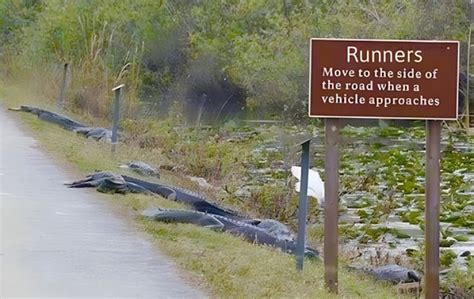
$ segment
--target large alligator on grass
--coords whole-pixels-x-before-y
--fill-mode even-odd
[[[37,115],[41,119],[48,122],[53,123],[60,126],[65,129],[72,131],[76,129],[86,127],[86,125],[80,123],[65,116],[52,112],[38,108],[29,106],[24,106],[24,105],[17,108],[9,108],[9,110],[14,111],[21,111],[31,113]]]
[[[385,265],[387,266],[375,267],[377,268],[366,269],[365,272],[373,276],[379,280],[388,281],[394,283],[400,283],[421,282],[421,277],[416,271],[397,265]]]
[[[153,220],[168,223],[183,223],[192,224],[216,230],[223,231],[242,238],[252,243],[260,245],[265,245],[277,248],[286,253],[292,254],[296,254],[296,241],[282,238],[280,234],[275,234],[275,229],[279,229],[280,223],[276,221],[272,222],[268,222],[265,228],[249,224],[242,221],[237,221],[221,216],[194,211],[184,210],[172,210],[155,208],[157,209],[153,209],[145,210],[142,215]],[[385,281],[395,284],[417,282],[421,282],[421,277],[416,271],[394,264],[371,268],[363,268],[349,267],[350,269],[366,273],[378,280]],[[319,258],[319,252],[313,248],[305,247],[305,257]]]
[[[422,277],[415,271],[395,264],[390,264],[392,265],[388,265],[372,268],[366,268],[352,267],[354,266],[349,267],[351,270],[360,271],[368,274],[378,280],[385,281],[395,284],[405,283],[420,282]]]
[[[9,110],[16,111],[21,111],[31,113],[37,115],[39,119],[58,125],[66,130],[73,131],[84,136],[95,140],[102,141],[111,142],[111,131],[108,129],[100,127],[93,127],[80,123],[65,116],[49,111],[39,108],[24,105],[19,108],[9,108]]]
[[[175,210],[154,209],[147,210],[142,214],[146,217],[156,221],[171,223],[184,223],[193,224],[204,227],[223,231],[242,238],[252,243],[260,245],[265,245],[275,247],[286,253],[296,254],[296,242],[292,240],[282,239],[279,234],[275,234],[275,229],[265,229],[256,225],[249,224],[243,221],[234,220],[227,217],[195,211],[185,210]],[[315,249],[306,246],[305,251],[305,256],[315,258],[319,258],[319,252]]]
[[[64,184],[70,188],[85,188],[92,187],[97,189],[97,191],[104,193],[118,193],[122,194],[131,193],[140,193],[153,194],[153,193],[142,187],[138,185],[131,183],[126,182],[122,176],[111,172],[97,172],[90,174],[81,180],[70,183]],[[170,190],[171,194],[174,191]]]
[[[75,129],[73,131],[86,137],[89,138],[99,141],[104,141],[110,143],[112,139],[112,131],[108,129],[101,127],[83,127]]]
[[[231,219],[240,220],[248,219],[234,211],[220,207],[215,204],[209,202],[203,197],[196,193],[181,188],[154,183],[149,182],[128,176],[115,174],[110,172],[97,172],[88,175],[83,179],[67,185],[71,188],[92,187],[98,188],[98,191],[113,193],[141,192],[146,193],[152,193],[163,197],[167,199],[176,201],[188,205],[194,210],[206,213],[223,216]],[[122,183],[118,184],[119,180]],[[109,183],[114,182],[114,184]]]
[[[135,184],[163,197],[191,206],[193,210],[206,213],[222,216],[232,219],[239,220],[247,219],[235,211],[218,206],[210,202],[199,194],[182,188],[154,183],[123,175],[124,180],[129,183]],[[171,195],[169,190],[174,191]]]

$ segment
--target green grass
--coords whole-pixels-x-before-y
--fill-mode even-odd
[[[214,297],[223,298],[258,298],[262,297],[283,298],[335,298],[324,289],[324,268],[321,262],[306,260],[303,273],[295,272],[295,258],[270,248],[256,246],[226,234],[212,231],[190,225],[157,223],[142,218],[138,215],[145,208],[156,206],[168,208],[183,207],[178,204],[164,199],[141,195],[111,195],[97,198],[100,200],[109,200],[112,207],[117,207],[132,219],[134,224],[151,235],[157,247],[173,259],[176,264],[189,273],[190,280]],[[12,117],[19,118],[39,141],[40,147],[54,157],[62,164],[80,177],[93,170],[108,170],[124,172],[116,166],[121,162],[137,159],[159,164],[161,158],[158,149],[154,152],[120,144],[115,157],[110,154],[110,145],[83,138],[56,126],[44,122],[29,114],[12,112]],[[393,287],[377,282],[366,276],[348,272],[341,268],[339,278],[339,296],[343,298],[399,298]],[[163,172],[162,181],[193,189],[192,183],[172,172]],[[21,103],[12,97],[8,97],[3,91],[2,100],[4,107]]]

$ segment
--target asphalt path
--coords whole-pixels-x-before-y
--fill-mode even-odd
[[[77,178],[62,169],[58,163],[39,149],[35,140],[19,127],[19,123],[0,105],[0,271],[0,298],[13,298],[17,297],[38,298],[197,298],[206,297],[204,293],[191,286],[169,260],[155,249],[147,238],[129,223],[102,198],[91,190],[66,188],[63,183]]]

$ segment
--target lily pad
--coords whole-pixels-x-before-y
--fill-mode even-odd
[[[440,240],[440,247],[450,247],[457,241],[453,238],[446,238],[448,239],[444,239]]]
[[[466,242],[470,240],[468,239],[470,239],[468,235],[456,235],[458,236],[453,236],[453,238],[460,242]]]

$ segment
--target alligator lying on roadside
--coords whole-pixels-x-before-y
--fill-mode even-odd
[[[111,143],[112,138],[112,134],[111,130],[105,128],[99,127],[80,127],[82,128],[77,128],[73,130],[73,131],[86,137],[89,138],[99,141],[104,141],[110,143]]]
[[[87,126],[69,118],[65,116],[35,107],[21,105],[20,108],[9,108],[9,110],[14,111],[21,111],[31,113],[37,115],[41,119],[45,121],[53,123],[58,125],[65,129],[73,131],[75,129],[85,127]]]
[[[211,203],[206,199],[197,193],[177,187],[158,184],[123,175],[124,180],[128,183],[135,184],[144,188],[151,192],[166,198],[174,200],[178,202],[183,203],[192,207],[192,209],[197,211],[222,216],[236,220],[243,220],[247,218],[234,211],[217,206],[216,204]],[[174,191],[171,195],[169,190]]]
[[[118,193],[122,194],[131,193],[142,193],[153,194],[153,193],[138,185],[131,183],[126,182],[122,176],[111,172],[95,172],[85,177],[84,179],[70,183],[64,184],[70,188],[83,188],[92,187],[97,188],[97,191],[105,193]]]
[[[59,114],[42,109],[34,107],[24,105],[19,108],[9,108],[9,110],[14,111],[21,111],[31,113],[37,115],[41,119],[48,122],[58,125],[63,128],[67,130],[76,132],[87,137],[95,140],[102,141],[111,142],[111,131],[108,129],[100,127],[91,127],[78,122],[67,117]]]
[[[274,222],[269,222],[267,228],[264,228],[239,221],[232,220],[228,218],[216,215],[213,215],[195,211],[183,210],[172,210],[155,208],[143,211],[142,215],[153,220],[168,223],[185,223],[192,224],[216,230],[220,230],[241,237],[250,242],[260,245],[265,245],[275,247],[286,253],[295,254],[296,250],[296,242],[292,240],[283,239],[273,233],[275,228],[282,224],[274,220]],[[417,282],[421,282],[421,277],[416,271],[394,264],[372,268],[359,268],[348,266],[349,269],[366,273],[378,280],[385,281],[395,284]],[[305,257],[319,258],[319,252],[311,247],[305,247]]]
[[[252,225],[241,221],[233,220],[223,216],[204,213],[196,211],[182,210],[174,210],[152,209],[144,212],[143,215],[148,218],[158,221],[170,223],[186,223],[193,224],[209,228],[223,231],[242,238],[254,244],[271,246],[279,249],[286,253],[296,254],[296,242],[292,240],[281,239],[278,234],[274,234],[274,230],[267,230],[258,226]],[[315,249],[306,246],[305,251],[305,257],[319,258],[319,252]]]
[[[83,179],[67,185],[71,188],[86,187],[100,187],[106,182],[108,187],[112,187],[111,189],[103,188],[102,189],[110,193],[120,193],[133,192],[152,193],[163,197],[172,200],[188,205],[194,210],[206,213],[223,216],[231,219],[240,220],[248,219],[232,210],[222,208],[208,201],[200,195],[190,191],[176,187],[169,186],[145,181],[128,176],[115,174],[111,172],[96,172],[91,174],[90,174]],[[117,176],[123,180],[123,183],[117,185],[116,189],[108,182],[111,180],[118,182]]]
[[[387,281],[396,284],[402,283],[421,282],[421,277],[416,271],[394,264],[390,264],[392,265],[387,265],[374,268],[367,268],[349,267],[349,269],[357,271],[361,271],[368,274],[372,276],[378,280]]]

